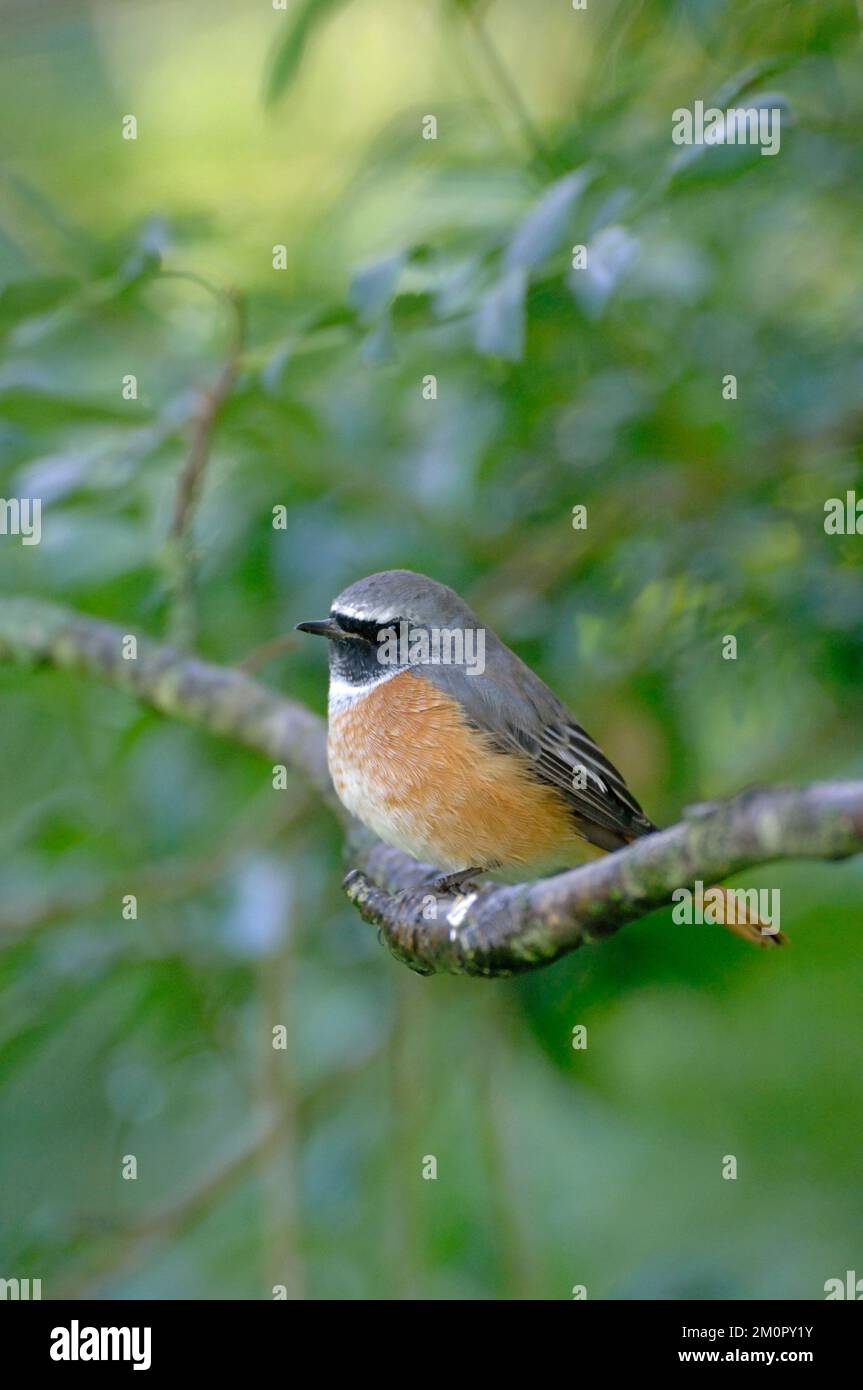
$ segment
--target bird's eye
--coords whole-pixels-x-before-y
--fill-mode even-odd
[[[375,619],[369,619],[339,614],[332,614],[334,618],[342,629],[348,634],[377,646],[379,641],[379,632],[392,624]]]

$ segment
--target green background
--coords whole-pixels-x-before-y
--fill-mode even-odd
[[[327,678],[321,646],[298,636],[261,651],[363,573],[407,565],[454,585],[576,711],[658,822],[751,784],[862,776],[863,536],[825,535],[824,502],[862,485],[859,444],[863,394],[863,97],[860,12],[853,0],[661,0],[598,4],[385,0],[208,3],[14,3],[2,5],[0,220],[0,494],[43,498],[42,544],[0,535],[0,584],[162,637],[174,630],[168,527],[200,391],[218,377],[231,337],[230,287],[240,292],[248,321],[237,383],[218,421],[193,539],[200,576],[199,652],[223,664],[252,659],[261,678],[323,713]],[[676,927],[664,910],[530,978],[497,982],[415,977],[389,957],[342,896],[339,832],[297,780],[277,793],[267,763],[79,678],[1,668],[0,688],[0,1277],[42,1278],[44,1295],[268,1298],[277,1283],[292,1297],[565,1298],[583,1284],[590,1298],[822,1298],[825,1281],[861,1264],[861,864],[784,863],[745,875],[741,886],[780,888],[788,951],[757,952],[715,927]],[[672,146],[672,112],[697,100],[782,107],[781,152]],[[122,894],[139,894],[138,921],[121,919]],[[570,268],[574,244],[588,245],[588,270]],[[257,1152],[254,1135],[271,1124],[276,1141]],[[572,529],[574,505],[588,506],[587,530]],[[738,638],[737,661],[721,659],[726,634]],[[722,1180],[724,1156],[737,1156],[737,1181]],[[738,377],[737,401],[721,396],[726,373]],[[138,1157],[137,1181],[121,1177],[126,1154]],[[269,1046],[276,1024],[287,1027],[287,1050]]]

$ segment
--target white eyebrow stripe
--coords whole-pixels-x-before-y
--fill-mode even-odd
[[[373,621],[384,627],[394,625],[398,620],[394,618],[382,618],[367,607],[354,607],[340,603],[338,607],[334,606],[331,610],[331,617],[336,618],[340,615],[362,621]]]
[[[381,674],[360,684],[354,683],[335,676],[330,676],[328,705],[331,711],[344,707],[352,703],[357,699],[371,692],[373,689],[401,673],[403,668],[396,668],[384,669]]]

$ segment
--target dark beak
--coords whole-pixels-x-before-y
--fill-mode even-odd
[[[325,620],[302,622],[297,624],[295,630],[316,635],[332,638],[338,636],[341,630],[333,619],[329,618]]]

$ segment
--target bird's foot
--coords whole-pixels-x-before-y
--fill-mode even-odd
[[[464,894],[478,891],[478,885],[472,881],[472,876],[484,872],[483,866],[476,866],[463,869],[447,875],[435,878],[432,883],[432,889],[437,894],[446,895],[451,893]]]

